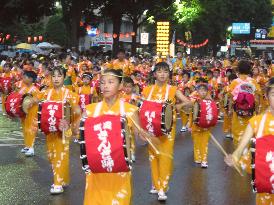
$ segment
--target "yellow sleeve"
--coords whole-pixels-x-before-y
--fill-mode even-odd
[[[249,123],[254,131],[254,133],[257,133],[258,131],[259,124],[262,119],[262,116],[264,115],[259,115],[252,117],[249,121]]]

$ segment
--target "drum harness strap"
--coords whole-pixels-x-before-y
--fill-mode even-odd
[[[260,123],[260,124],[257,134],[256,138],[261,138],[262,136],[265,123],[266,119],[266,114],[264,114]]]
[[[168,100],[169,92],[171,86],[169,85],[167,85],[166,90],[165,97],[164,101],[167,101]],[[147,100],[150,101],[154,90],[155,88],[155,84],[152,88]]]
[[[62,100],[60,101],[64,102],[68,95],[69,90],[67,88],[65,91],[65,94]],[[48,94],[47,97],[47,101],[51,101],[50,100],[52,93],[53,89],[51,89]],[[62,88],[62,90],[63,92],[65,88]]]
[[[103,102],[101,102],[97,104],[95,110],[93,117],[98,117],[100,114],[101,109],[103,104]],[[126,117],[124,105],[124,101],[120,100],[120,115],[124,117],[125,115]]]
[[[20,89],[19,93],[22,94],[23,94],[23,93],[26,89],[26,87],[24,87]],[[34,90],[34,86],[32,86],[28,92],[30,93]]]

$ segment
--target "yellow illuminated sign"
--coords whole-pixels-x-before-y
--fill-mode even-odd
[[[156,38],[157,50],[156,48],[157,53],[161,53],[163,58],[165,58],[169,53],[169,42],[170,22],[164,22],[160,21],[162,22],[157,22],[157,31]]]

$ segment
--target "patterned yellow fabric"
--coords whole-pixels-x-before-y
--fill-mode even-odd
[[[160,152],[165,154],[156,155],[154,151],[151,146],[148,147],[149,157],[151,168],[152,181],[152,185],[159,191],[160,190],[167,191],[169,187],[168,188],[169,181],[173,171],[173,158],[168,156],[173,156],[174,150],[174,145],[176,130],[176,123],[173,123],[172,131],[169,136],[164,135],[159,137],[160,142],[157,148]],[[155,85],[146,87],[143,91],[143,97],[147,99],[148,98],[152,88],[154,87],[153,94],[152,92],[151,100],[164,100],[167,88],[167,84],[161,87]],[[176,100],[175,96],[177,87],[171,85],[169,92],[168,99],[175,105]],[[174,112],[173,118],[173,122],[176,122],[176,113]]]

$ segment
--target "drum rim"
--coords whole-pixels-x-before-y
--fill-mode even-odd
[[[165,102],[162,108],[162,120],[161,118],[162,123],[161,124],[162,130],[165,134],[169,134],[171,132],[173,124],[173,105],[171,103]],[[166,120],[168,116],[166,115],[166,111],[167,107],[170,107],[171,115],[170,127],[167,126],[166,121]]]
[[[23,95],[22,98],[23,98],[21,107],[22,111],[26,114],[28,114],[28,111],[26,112],[25,113],[23,104],[26,97],[33,98],[33,95],[29,93],[27,93]]]

